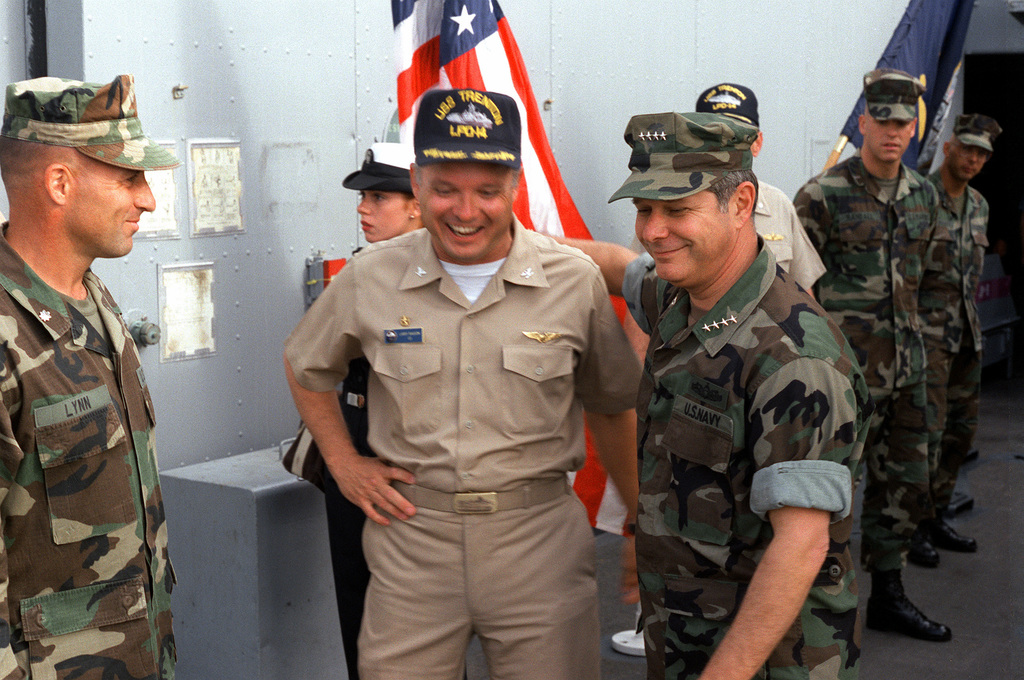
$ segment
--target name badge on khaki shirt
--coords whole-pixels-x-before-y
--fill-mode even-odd
[[[423,343],[423,333],[422,328],[401,328],[399,329],[390,329],[384,331],[384,342],[387,344],[410,343]]]

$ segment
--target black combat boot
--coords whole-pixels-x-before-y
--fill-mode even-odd
[[[940,516],[935,519],[926,520],[926,534],[934,546],[948,550],[968,553],[977,551],[977,543],[975,539],[961,535]]]
[[[929,540],[929,532],[925,529],[926,523],[922,522],[915,531],[911,538],[907,557],[910,562],[916,565],[920,566],[933,568],[938,566],[940,559],[939,555]]]
[[[867,627],[875,630],[896,632],[927,641],[949,641],[952,636],[949,627],[928,619],[905,595],[902,583],[900,570],[890,570],[872,573],[872,582],[871,593],[868,600],[866,623]]]

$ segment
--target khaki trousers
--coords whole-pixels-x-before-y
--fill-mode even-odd
[[[367,521],[362,542],[371,574],[359,644],[359,670],[362,680],[461,680],[467,646],[474,633],[480,639],[492,680],[597,680],[600,668],[599,629],[593,534],[582,505],[574,495],[569,494],[530,508],[501,511],[487,515],[462,515],[420,508],[410,521],[393,520],[388,528]]]

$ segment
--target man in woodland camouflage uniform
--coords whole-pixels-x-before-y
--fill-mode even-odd
[[[842,332],[788,274],[777,269],[774,256],[755,231],[752,219],[757,189],[749,150],[758,130],[734,119],[709,113],[634,115],[626,129],[632,175],[610,200],[631,197],[637,209],[636,234],[655,262],[638,257],[627,268],[623,293],[638,324],[651,335],[637,405],[641,462],[636,547],[649,678],[696,678],[703,672],[718,678],[856,678],[859,655],[855,569],[849,549],[853,488],[852,473],[860,459],[871,407],[867,386]]]
[[[869,72],[863,80],[867,111],[858,121],[864,144],[857,154],[809,181],[798,193],[793,204],[827,269],[816,285],[817,299],[839,324],[856,352],[876,406],[865,451],[866,479],[862,517],[862,562],[873,578],[866,620],[869,629],[892,630],[921,639],[942,641],[952,638],[949,628],[928,618],[904,594],[901,574],[913,532],[929,512],[925,372],[925,357],[917,304],[925,250],[933,233],[937,212],[937,194],[931,183],[902,163],[901,158],[916,130],[916,105],[925,86],[903,71],[881,69]]]
[[[970,449],[977,428],[980,389],[982,336],[975,298],[987,244],[988,205],[982,194],[967,185],[981,170],[992,153],[993,143],[1002,130],[994,119],[980,114],[960,115],[955,124],[952,138],[944,144],[945,157],[940,168],[928,178],[938,190],[940,205],[935,233],[927,252],[919,302],[927,357],[927,383],[929,414],[929,473],[933,516],[921,522],[908,559],[923,566],[937,566],[940,559],[935,547],[961,552],[976,552],[978,543],[972,538],[961,535],[942,517],[949,505],[960,467]]]
[[[2,414],[0,424],[0,511],[3,541],[0,551],[0,677],[82,680],[174,678],[175,651],[169,604],[172,576],[167,558],[166,531],[153,441],[154,410],[133,341],[110,292],[88,268],[96,257],[122,257],[130,251],[140,215],[156,206],[143,171],[176,167],[178,159],[144,136],[136,114],[133,78],[123,75],[106,85],[44,77],[8,85],[0,143],[0,172],[9,198],[10,216],[0,239],[0,317]]]

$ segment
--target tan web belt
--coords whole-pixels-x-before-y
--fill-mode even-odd
[[[535,482],[510,491],[498,492],[466,492],[448,493],[395,481],[392,486],[397,490],[416,507],[461,514],[489,514],[500,511],[529,507],[553,500],[569,492],[568,480],[564,478],[548,480]]]

